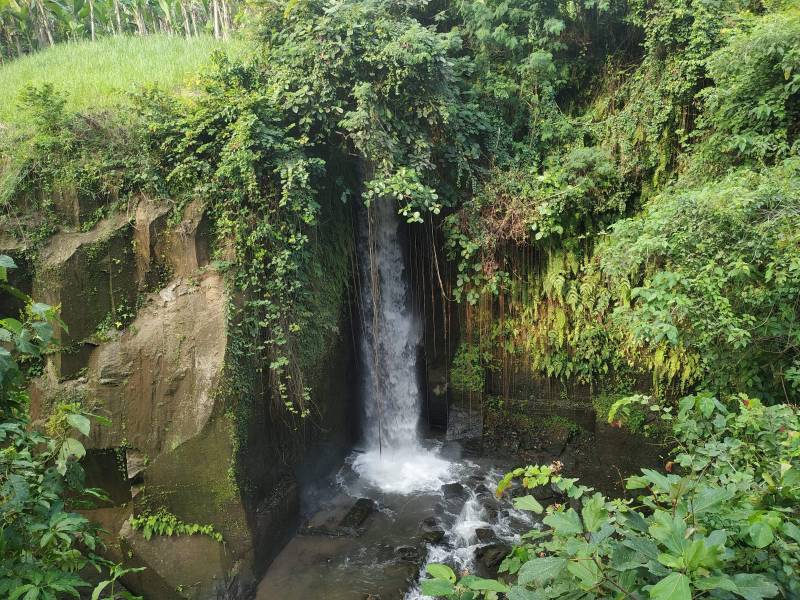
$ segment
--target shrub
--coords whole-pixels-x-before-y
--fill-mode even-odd
[[[530,531],[501,565],[502,581],[486,581],[470,576],[457,580],[445,565],[430,566],[432,578],[423,582],[423,593],[465,600],[478,597],[495,598],[498,591],[513,599],[568,598],[650,598],[654,600],[686,600],[709,598],[757,600],[776,597],[795,598],[800,594],[800,583],[795,576],[800,568],[800,441],[798,408],[784,405],[767,407],[757,400],[741,395],[727,405],[708,393],[683,398],[675,418],[667,408],[664,418],[672,423],[678,445],[672,462],[667,464],[667,474],[644,468],[641,475],[627,478],[627,489],[643,491],[637,500],[613,500],[560,474],[557,467],[537,466],[516,469],[501,480],[496,493],[501,494],[514,478],[520,478],[527,489],[551,483],[569,500],[544,510],[532,496],[515,497],[517,507],[544,514],[544,529]]]

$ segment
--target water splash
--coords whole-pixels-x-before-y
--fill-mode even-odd
[[[438,491],[443,484],[452,480],[453,464],[439,457],[434,451],[419,448],[396,448],[384,449],[382,453],[374,449],[362,454],[356,455],[353,461],[352,468],[367,485],[377,488],[384,492],[407,495],[412,493]]]
[[[421,338],[421,326],[412,306],[407,262],[401,238],[401,221],[393,201],[380,200],[360,212],[358,249],[361,294],[360,311],[362,335],[360,348],[364,375],[362,385],[366,452],[355,457],[352,468],[371,485],[391,493],[407,493],[436,489],[448,475],[451,465],[420,444],[418,430],[421,398],[417,362]]]

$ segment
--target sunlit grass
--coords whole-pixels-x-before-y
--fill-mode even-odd
[[[84,110],[94,108],[105,108],[119,104],[132,91],[143,85],[153,84],[170,89],[181,87],[191,80],[202,66],[208,63],[211,53],[218,48],[235,55],[243,50],[241,42],[222,42],[207,36],[189,39],[176,36],[152,35],[143,37],[126,36],[105,38],[96,42],[84,41],[64,44],[0,65],[0,122],[12,123],[19,120],[18,99],[21,90],[32,84],[52,83],[55,88],[67,94],[67,108],[71,110]]]

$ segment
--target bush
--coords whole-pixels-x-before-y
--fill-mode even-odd
[[[800,564],[800,432],[798,408],[784,405],[769,407],[744,395],[727,404],[707,393],[683,398],[675,418],[667,408],[663,417],[672,423],[678,447],[666,474],[647,469],[627,480],[627,488],[644,492],[637,500],[613,500],[560,474],[555,466],[522,467],[506,475],[497,488],[498,495],[517,477],[527,489],[553,483],[570,501],[543,509],[532,496],[514,498],[517,507],[544,514],[544,529],[530,531],[501,565],[502,581],[488,581],[469,576],[458,581],[445,565],[431,565],[429,572],[434,578],[423,581],[423,593],[465,600],[479,597],[496,598],[497,592],[505,592],[510,599],[571,598],[648,598],[659,600],[794,598],[800,596],[800,582],[796,577]]]
[[[54,308],[28,300],[24,321],[8,317],[0,321],[0,424],[0,595],[11,600],[19,598],[53,600],[69,595],[77,597],[79,588],[92,588],[80,572],[87,566],[99,571],[108,570],[110,578],[95,586],[92,599],[124,597],[115,591],[115,581],[129,571],[105,560],[97,554],[103,548],[98,527],[71,509],[89,506],[87,500],[105,497],[101,490],[85,488],[83,470],[78,461],[85,455],[84,447],[77,437],[89,435],[92,415],[83,412],[79,404],[62,404],[49,422],[47,435],[34,431],[29,423],[27,385],[23,367],[25,362],[39,358],[49,350],[56,316]],[[0,256],[0,281],[4,290],[25,297],[5,284],[8,268],[16,268],[9,256]]]

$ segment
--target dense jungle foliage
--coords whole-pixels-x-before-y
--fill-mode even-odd
[[[220,57],[192,94],[173,95],[153,88],[136,96],[126,111],[69,113],[57,89],[30,88],[22,99],[30,125],[7,130],[0,195],[12,215],[23,199],[47,212],[49,192],[65,184],[112,204],[142,192],[162,197],[179,211],[189,198],[204,198],[214,213],[217,236],[231,253],[235,283],[251,299],[238,327],[255,336],[269,363],[274,398],[302,415],[307,387],[298,366],[304,332],[313,328],[314,239],[318,224],[339,211],[337,199],[394,200],[409,223],[430,220],[443,230],[448,257],[457,265],[457,278],[443,290],[480,314],[464,337],[480,345],[478,355],[505,353],[544,375],[590,382],[602,391],[628,392],[649,377],[653,394],[669,398],[695,389],[756,394],[770,402],[795,400],[800,387],[797,328],[797,156],[800,14],[795,2],[619,2],[533,0],[522,2],[263,2],[247,22],[253,50],[245,59]]]
[[[19,100],[26,119],[0,130],[0,200],[5,228],[18,231],[32,253],[58,221],[51,198],[66,186],[101,203],[97,218],[143,193],[164,200],[177,218],[190,200],[202,199],[213,217],[217,268],[225,270],[242,303],[230,312],[242,363],[265,366],[270,397],[294,420],[310,413],[307,372],[325,332],[337,327],[336,301],[346,291],[348,238],[347,203],[394,202],[411,227],[433,223],[457,275],[440,290],[471,315],[454,366],[461,389],[478,391],[500,353],[529,366],[535,374],[585,382],[615,397],[646,391],[642,408],[661,415],[673,426],[679,447],[671,474],[648,473],[629,480],[629,487],[648,491],[636,504],[607,499],[543,467],[518,471],[526,487],[554,483],[571,501],[548,512],[546,534],[533,534],[506,562],[508,582],[463,579],[436,567],[428,591],[464,598],[507,592],[510,598],[601,597],[669,599],[798,596],[798,446],[796,401],[800,395],[800,6],[794,0],[290,0],[261,0],[244,11],[251,52],[244,58],[220,56],[188,94],[147,88],[117,110],[70,112],[60,91],[47,85],[28,89]],[[633,400],[613,405],[622,421]],[[343,252],[329,253],[320,243],[326,237]]]

